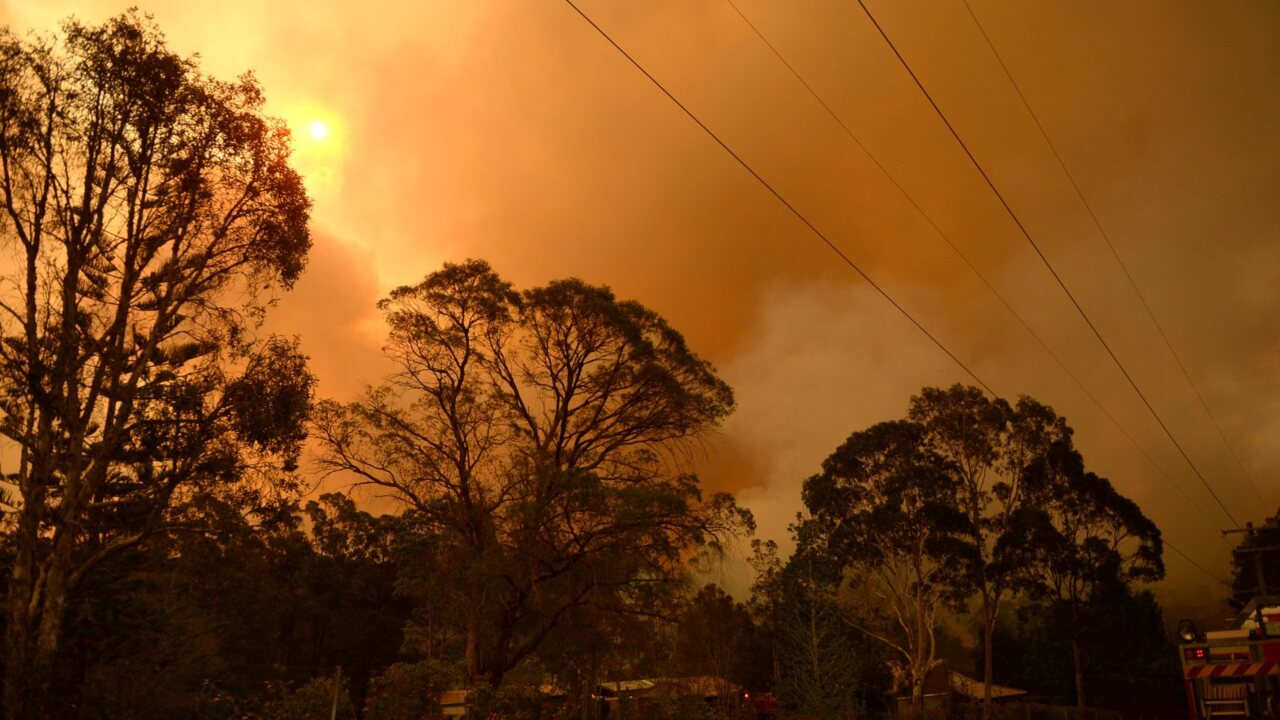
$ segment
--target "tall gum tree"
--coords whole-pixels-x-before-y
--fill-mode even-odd
[[[885,644],[896,654],[895,673],[911,690],[913,713],[922,717],[924,684],[927,673],[938,664],[936,630],[939,612],[962,601],[970,593],[970,574],[964,570],[973,564],[967,515],[959,509],[961,486],[947,459],[927,448],[924,427],[911,421],[884,422],[853,434],[823,462],[822,472],[805,480],[802,496],[817,528],[809,531],[856,581],[857,601],[845,618],[869,636]],[[876,624],[876,616],[888,619]],[[858,620],[861,614],[873,619]]]
[[[1024,396],[1013,407],[1003,400],[988,398],[979,388],[956,385],[946,389],[925,388],[909,402],[908,418],[925,428],[924,445],[946,459],[958,485],[959,508],[967,517],[972,551],[971,577],[979,599],[983,636],[984,718],[989,714],[994,665],[994,636],[1001,605],[1014,588],[1018,566],[1005,551],[1011,546],[1003,540],[1011,530],[1012,522],[1028,499],[1024,478],[1033,464],[1044,463],[1049,447],[1070,437],[1071,429],[1052,409]]]
[[[617,300],[608,289],[566,279],[519,293],[481,260],[446,265],[417,285],[395,289],[380,305],[391,331],[386,351],[399,371],[353,404],[321,403],[314,426],[328,470],[353,474],[361,482],[389,490],[436,533],[457,579],[444,589],[467,609],[465,663],[471,682],[499,685],[505,674],[531,655],[567,616],[582,608],[642,614],[652,593],[675,588],[690,553],[737,529],[750,526],[750,516],[725,495],[703,498],[696,478],[687,472],[686,450],[732,411],[733,393],[662,318],[637,303]]]
[[[10,488],[6,522],[14,548],[6,609],[4,704],[7,718],[44,717],[40,698],[56,656],[69,590],[101,561],[162,529],[173,499],[212,485],[253,476],[272,483],[298,449],[312,384],[294,342],[257,342],[252,332],[276,288],[287,288],[301,272],[310,243],[307,228],[309,203],[299,177],[288,165],[288,132],[262,114],[263,97],[251,76],[227,83],[203,76],[193,62],[171,53],[151,20],[131,12],[93,27],[69,20],[57,37],[20,36],[0,30],[0,244],[0,434],[16,448],[17,466],[4,476]]]
[[[1098,615],[1107,612],[1105,601],[1110,593],[1130,593],[1134,584],[1159,581],[1164,575],[1162,534],[1133,501],[1119,493],[1109,481],[1085,470],[1083,459],[1065,439],[1048,450],[1043,461],[1029,466],[1024,480],[1029,499],[1012,520],[1004,551],[1019,569],[1017,581],[1045,611],[1054,613],[1062,626],[1069,630],[1077,704],[1083,709],[1089,703],[1086,684],[1091,636],[1096,632]]]

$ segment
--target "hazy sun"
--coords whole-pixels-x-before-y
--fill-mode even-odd
[[[309,134],[313,140],[322,141],[328,138],[330,132],[328,124],[320,120],[313,120],[309,126]]]
[[[331,108],[309,102],[291,106],[282,107],[279,112],[293,133],[291,166],[302,175],[308,191],[312,198],[317,201],[334,197],[341,189],[347,131],[343,118]]]

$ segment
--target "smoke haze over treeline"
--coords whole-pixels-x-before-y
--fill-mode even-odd
[[[325,396],[348,398],[380,379],[383,330],[374,303],[395,285],[414,282],[446,261],[483,257],[519,287],[575,275],[657,309],[737,391],[738,411],[704,449],[700,471],[712,489],[733,489],[756,514],[762,535],[781,539],[799,505],[799,484],[848,432],[901,414],[919,387],[970,381],[565,5],[539,2],[193,3],[165,0],[147,6],[177,52],[201,54],[203,70],[222,78],[253,70],[275,112],[294,128],[297,163],[315,200],[314,249],[305,275],[269,318],[272,330],[300,334]],[[1280,140],[1274,70],[1280,62],[1280,15],[1271,3],[1097,2],[1046,6],[1000,0],[973,0],[973,8],[1017,79],[1264,497],[1257,499],[1177,367],[962,3],[877,3],[877,15],[1219,495],[1239,519],[1261,520],[1280,504],[1280,242]],[[1210,570],[1225,576],[1229,557],[1217,533],[1228,522],[1150,416],[854,2],[738,3],[899,181],[1212,522],[1181,497],[1046,354],[726,4],[670,1],[653,3],[585,3],[598,22],[1001,395],[1033,395],[1069,418],[1090,467],[1140,503],[1169,539]],[[133,2],[0,2],[0,22],[46,32],[69,14],[96,23]],[[1202,598],[1223,594],[1202,572],[1170,553],[1168,587]]]

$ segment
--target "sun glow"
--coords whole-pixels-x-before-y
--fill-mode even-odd
[[[333,198],[340,192],[342,185],[342,173],[344,161],[345,126],[340,116],[331,109],[315,103],[301,103],[283,108],[281,114],[292,131],[293,142],[292,164],[301,174],[313,200],[322,201]]]

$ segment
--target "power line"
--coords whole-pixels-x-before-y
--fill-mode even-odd
[[[663,85],[572,0],[566,0],[567,4],[655,86],[750,174],[754,178],[845,262],[978,384],[994,397],[1000,397],[979,377],[873,280],[836,245],[758,173],[738,154]],[[1218,580],[1215,576],[1175,547],[1166,543],[1174,552],[1187,559],[1189,563]],[[1145,451],[1130,437],[1131,441],[1146,455]]]
[[[711,129],[650,73],[572,0],[564,1],[600,34],[610,44],[737,162],[846,264],[859,275],[970,377],[994,397],[1000,397],[984,381],[875,281],[816,226]]]
[[[1221,578],[1201,565],[1166,539],[1162,544],[1177,554],[1194,567],[1198,569],[1209,577],[1229,588],[1234,588],[1229,582]]]
[[[1099,218],[1034,110],[976,14],[967,0],[962,0],[965,7],[1004,73],[1008,79],[1073,188],[1076,194],[1140,302],[1142,307],[1219,435],[1253,492],[1263,504],[1267,503],[1250,473],[1246,468],[1189,372],[1154,313],[1145,296],[1139,288],[1127,265],[1120,256],[1113,242],[1101,223]]]
[[[860,140],[858,136],[751,20],[732,0],[724,0],[791,73],[845,133],[880,171],[945,243],[979,279],[1061,369],[1143,456],[1161,476],[1191,504],[1210,525],[1217,526],[1200,504],[1195,502],[1181,486],[1173,480],[1151,456],[1105,407],[1100,401],[1066,365],[1026,320],[969,259],[870,149]]]
[[[864,0],[857,0],[859,5],[955,139],[988,186],[993,192],[1018,229],[1033,249],[1089,328],[1164,432],[1225,515],[1235,524],[1240,525],[1170,430],[1164,421],[1091,319],[1000,191],[936,102],[866,5]]]

